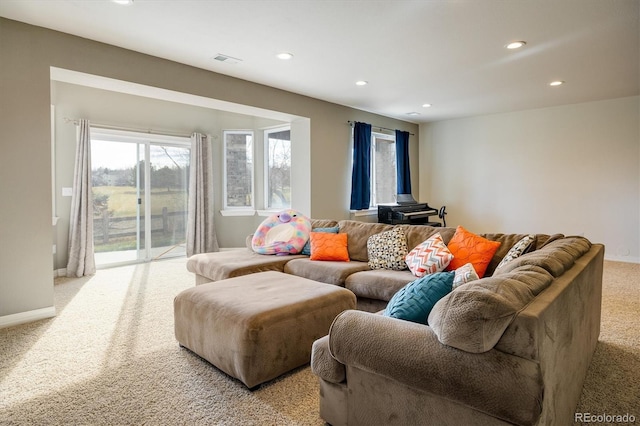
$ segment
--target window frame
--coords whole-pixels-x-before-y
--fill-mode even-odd
[[[291,153],[292,146],[291,133],[291,125],[286,125],[284,126],[280,126],[264,130],[263,143],[263,149],[264,153],[263,162],[264,175],[263,190],[263,196],[264,212],[272,212],[284,209],[290,209],[292,204],[293,200],[289,199],[289,206],[281,208],[273,208],[270,204],[269,181],[270,176],[269,171],[270,171],[269,162],[269,141],[268,134],[280,132],[289,130],[290,134],[290,153],[289,151],[290,159],[290,169],[292,168]],[[290,171],[290,181],[291,179],[291,169]]]
[[[227,215],[253,215],[255,212],[255,169],[256,165],[255,158],[255,135],[253,130],[224,130],[223,133],[223,212],[227,213]],[[227,150],[227,135],[237,134],[246,135],[251,137],[251,172],[251,176],[250,180],[251,184],[251,206],[228,206],[228,189]]]
[[[372,131],[371,134],[371,141],[370,154],[371,158],[370,167],[371,172],[370,177],[370,191],[371,195],[369,209],[377,209],[378,205],[384,205],[390,203],[379,203],[377,199],[376,176],[377,178],[376,167],[376,140],[379,139],[390,141],[395,145],[396,142],[395,135]],[[397,157],[395,157],[396,166],[393,170],[394,177],[397,173]],[[394,191],[394,197],[397,197],[397,181],[396,183],[396,188]]]

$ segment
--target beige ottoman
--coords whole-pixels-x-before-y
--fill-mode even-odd
[[[252,388],[310,361],[311,347],[315,340],[326,335],[333,320],[342,311],[356,308],[356,296],[344,288],[278,272],[261,272],[205,284],[184,290],[174,300],[175,335],[179,343],[205,359],[224,372],[242,381],[247,387]]]

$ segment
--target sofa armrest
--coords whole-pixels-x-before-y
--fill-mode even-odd
[[[448,364],[453,357],[463,355],[456,352],[463,352],[439,343],[435,334],[430,327],[424,325],[360,311],[351,310],[343,312],[336,317],[329,331],[329,349],[332,356],[342,364],[349,365],[411,385],[422,388],[426,377],[428,382],[441,381],[451,383],[443,363]]]
[[[535,362],[506,354],[494,349],[483,353],[470,353],[441,344],[429,326],[360,311],[348,310],[336,316],[329,333],[329,349],[332,356],[347,367],[347,385],[349,378],[349,368],[353,367],[394,380],[413,388],[439,395],[501,418],[523,424],[531,424],[540,413],[543,387],[539,365]]]
[[[338,384],[344,381],[346,376],[345,370],[345,366],[332,357],[329,351],[329,336],[327,335],[315,341],[312,346],[311,362],[310,363],[312,372],[322,379],[329,382]]]

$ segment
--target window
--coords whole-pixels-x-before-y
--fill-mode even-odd
[[[254,193],[253,178],[254,172],[253,149],[253,131],[224,131],[224,209],[254,209]]]
[[[291,204],[291,146],[290,127],[266,130],[264,136],[265,168],[265,208],[269,210],[272,209],[279,209],[290,208]]]
[[[395,203],[396,199],[397,184],[396,167],[396,156],[395,137],[392,135],[372,132],[371,147],[372,152],[371,159],[371,207],[375,207],[379,204]]]

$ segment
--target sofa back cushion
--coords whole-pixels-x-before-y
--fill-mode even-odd
[[[445,244],[448,244],[455,232],[456,228],[442,227],[434,227],[423,225],[397,225],[404,229],[407,240],[407,246],[409,251],[416,247],[437,233],[440,233],[442,239]]]
[[[533,289],[539,292],[551,283],[553,277],[544,270],[538,271],[528,271],[527,277],[516,272],[499,277],[489,277],[468,283],[457,288],[438,302],[429,315],[428,322],[442,343],[468,352],[477,353],[486,352],[494,347],[517,312],[533,300],[534,294]]]
[[[516,258],[508,262],[494,272],[494,276],[500,276],[518,268],[523,265],[535,265],[547,270],[554,277],[558,277],[573,266],[575,260],[587,252],[591,248],[591,243],[583,237],[567,237],[552,241],[539,249]]]
[[[497,267],[514,245],[528,234],[513,234],[492,233],[480,234],[480,235],[488,240],[500,242],[500,246],[494,255],[485,272],[485,276],[489,276],[492,275]],[[560,234],[549,235],[543,234],[535,234],[535,240],[528,252],[534,251],[541,248],[548,243],[555,240],[564,238],[564,235]]]
[[[311,222],[312,228],[328,228],[337,227],[338,225],[338,221],[330,219],[316,219],[310,218]]]
[[[393,229],[393,225],[377,223],[373,223],[350,220],[341,220],[338,224],[340,229],[339,233],[346,233],[348,236],[348,250],[350,259],[353,260],[363,262],[368,262],[368,254],[367,243],[370,236]]]
[[[409,251],[432,236],[436,233],[440,233],[445,244],[447,244],[455,233],[455,228],[438,227],[434,227],[423,225],[393,225],[378,223],[365,222],[350,220],[342,220],[338,222],[340,232],[348,233],[348,246],[350,258],[353,260],[368,262],[367,242],[370,236],[391,230],[395,227],[399,227],[404,231],[407,241],[407,247]],[[319,226],[314,224],[312,220],[312,226]]]
[[[494,347],[514,317],[540,293],[552,283],[553,279],[561,275],[574,264],[575,260],[585,254],[591,246],[589,241],[581,237],[572,237],[556,240],[533,252],[525,254],[508,263],[497,271],[492,277],[488,277],[462,285],[440,300],[434,307],[429,316],[429,323],[441,343],[469,352],[478,353],[487,351]]]

